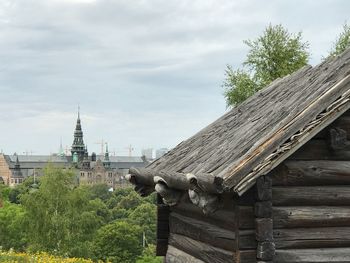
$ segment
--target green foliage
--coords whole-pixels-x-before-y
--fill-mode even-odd
[[[45,170],[38,187],[33,188],[33,179],[29,178],[24,183],[13,188],[0,185],[0,194],[3,198],[4,207],[0,208],[0,245],[5,249],[13,248],[19,251],[26,251],[35,252],[44,251],[54,255],[108,260],[115,262],[135,262],[136,258],[145,262],[160,262],[153,254],[147,252],[155,242],[156,222],[155,194],[143,199],[131,188],[119,189],[111,193],[106,185],[83,186],[79,187],[75,184],[75,171],[48,166]],[[142,247],[143,233],[148,247],[144,250]],[[9,199],[13,202],[5,201]]]
[[[105,202],[111,198],[112,194],[109,190],[109,188],[107,184],[98,184],[87,187],[89,188],[90,198],[93,199],[99,198],[100,199]]]
[[[52,251],[56,251],[59,253],[67,242],[68,236],[68,223],[66,215],[69,205],[68,200],[70,191],[73,187],[73,178],[74,174],[70,171],[58,169],[51,167],[45,168],[45,174],[42,178],[40,187],[37,191],[23,195],[21,200],[28,214],[28,219],[31,223],[28,227],[28,238],[33,249],[37,250]]]
[[[130,263],[135,262],[136,258],[141,254],[142,248],[142,231],[140,227],[136,225],[131,224],[125,221],[121,221],[117,222],[114,222],[104,226],[100,229],[98,231],[93,244],[93,250],[96,258],[101,259],[105,261],[107,260],[116,263]]]
[[[22,183],[17,185],[13,188],[12,187],[9,193],[9,201],[16,204],[19,204],[20,202],[21,195],[25,194],[36,189],[33,188],[34,183],[34,179],[31,175],[31,177],[26,178]],[[35,182],[39,187],[40,183],[36,178],[36,182]]]
[[[130,213],[129,217],[128,217],[131,223],[140,226],[143,232],[145,233],[146,239],[147,244],[155,244],[156,240],[156,206],[152,204],[148,203],[145,203],[140,205],[134,210]]]
[[[142,255],[136,261],[136,263],[161,263],[163,262],[162,257],[156,257],[155,254],[155,245],[150,245],[144,249]]]
[[[350,26],[345,23],[343,27],[343,32],[337,37],[336,41],[333,46],[331,52],[330,50],[329,56],[336,56],[340,54],[350,47]]]
[[[24,232],[25,228],[25,213],[23,209],[20,205],[11,204],[10,202],[5,201],[2,208],[0,208],[0,244],[3,249],[7,250],[11,248],[18,250],[22,250],[26,243],[26,240]]]
[[[291,34],[281,25],[277,25],[275,26],[269,25],[265,30],[262,36],[259,37],[255,40],[248,40],[244,41],[250,49],[247,55],[247,59],[243,64],[248,66],[254,72],[254,76],[260,87],[264,87],[274,80],[289,74],[297,70],[307,64],[309,57],[309,52],[307,51],[309,44],[306,42],[302,42],[301,32],[295,34]]]
[[[251,77],[248,73],[242,70],[238,70],[234,71],[231,66],[228,65],[225,72],[226,78],[223,84],[225,88],[224,96],[225,96],[227,101],[227,105],[233,105],[238,104],[242,102],[255,93],[258,89],[258,85]]]
[[[106,223],[110,222],[112,219],[112,214],[105,203],[100,199],[96,198],[97,199],[91,200],[89,201],[89,205],[90,205],[93,211],[95,211],[96,215],[102,219],[103,219],[103,222]]]
[[[9,200],[9,194],[11,190],[11,188],[5,185],[0,183],[0,206],[3,201]]]
[[[99,215],[96,203],[90,203],[89,198],[89,193],[83,188],[76,188],[74,184],[74,175],[73,171],[49,167],[45,169],[45,174],[41,180],[41,184],[38,190],[23,195],[21,199],[23,205],[27,212],[27,219],[30,223],[27,228],[28,234],[28,240],[30,245],[30,249],[36,251],[45,251],[62,255],[67,254],[74,256],[89,256],[90,246],[89,240],[91,240],[95,231],[105,222],[104,214]]]
[[[120,201],[118,203],[117,208],[122,208],[127,210],[132,209],[134,209],[143,203],[143,199],[134,191],[133,191],[128,194],[128,195],[121,197]]]
[[[295,34],[291,34],[281,25],[272,26],[270,24],[265,30],[262,35],[255,40],[247,40],[243,42],[250,48],[243,65],[248,68],[249,73],[245,70],[233,70],[231,66],[227,66],[225,73],[225,79],[223,83],[225,90],[224,95],[228,106],[234,106],[242,102],[256,92],[272,82],[274,80],[292,73],[307,64],[309,57],[308,46],[308,42],[302,42],[301,32]]]

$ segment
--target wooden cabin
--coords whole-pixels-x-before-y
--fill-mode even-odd
[[[327,60],[315,67],[307,66],[292,74],[274,82],[187,140],[181,143],[167,154],[144,168],[130,169],[129,179],[135,186],[135,190],[144,196],[156,190],[158,198],[157,254],[165,256],[165,262],[183,262],[208,263],[239,262],[243,263],[262,262],[292,263],[299,262],[350,262],[350,49],[341,55]]]

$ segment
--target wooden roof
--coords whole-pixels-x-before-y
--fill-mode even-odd
[[[236,192],[241,195],[254,183],[257,177],[268,172],[293,153],[310,139],[319,131],[327,126],[350,107],[349,99],[350,81],[350,48],[338,57],[329,59],[314,67],[307,66],[290,75],[275,81],[240,105],[236,107],[208,126],[187,140],[182,142],[164,156],[147,166],[147,170],[155,173],[164,172],[175,172],[184,176],[188,173],[199,176],[204,174],[222,179],[223,189]]]

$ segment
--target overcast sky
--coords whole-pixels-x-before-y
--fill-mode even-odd
[[[248,50],[242,40],[256,38],[269,23],[276,24],[280,23],[292,32],[302,31],[304,40],[310,42],[311,64],[315,65],[327,54],[345,22],[349,19],[350,1],[345,0],[291,1],[236,1],[152,0],[146,1],[86,0],[0,0],[0,126],[1,130],[0,149],[9,154],[16,152],[20,154],[31,151],[35,154],[47,154],[59,151],[60,138],[67,148],[72,144],[78,104],[81,108],[81,115],[84,138],[89,150],[99,152],[100,146],[95,143],[103,139],[108,142],[110,150],[118,155],[127,155],[127,145],[133,145],[135,155],[139,155],[142,148],[173,147],[216,119],[226,111],[222,85],[226,65],[230,64],[235,68],[239,68]]]

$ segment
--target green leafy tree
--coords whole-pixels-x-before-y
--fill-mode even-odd
[[[4,201],[9,200],[9,195],[11,190],[8,186],[1,183],[0,184],[0,208],[1,206],[1,205]]]
[[[95,211],[96,215],[103,220],[104,223],[109,223],[112,219],[112,213],[108,208],[107,206],[101,199],[97,198],[93,200],[90,200],[89,202],[89,206],[90,204],[92,210]]]
[[[121,198],[118,203],[117,208],[122,208],[128,210],[132,210],[134,209],[143,203],[145,201],[134,191],[132,191],[126,196],[121,197]]]
[[[97,185],[87,186],[90,194],[90,198],[93,199],[99,198],[100,199],[105,202],[109,200],[112,196],[112,194],[109,190],[109,188],[107,184],[95,184]]]
[[[31,245],[34,250],[56,251],[59,253],[63,250],[62,246],[66,243],[67,239],[68,221],[65,215],[69,206],[68,199],[69,192],[73,187],[73,179],[74,175],[72,171],[67,171],[48,166],[45,170],[45,174],[41,180],[41,186],[37,191],[23,195],[21,200],[27,212],[28,218],[31,223],[28,227],[29,236],[28,237]]]
[[[113,220],[124,219],[128,218],[129,213],[127,212],[129,211],[123,208],[120,208],[116,207],[112,209],[111,210]]]
[[[28,192],[27,194],[22,195],[21,201],[26,211],[28,223],[27,227],[29,246],[29,250],[40,251],[46,251],[52,253],[63,255],[88,257],[91,250],[91,241],[95,232],[104,222],[104,215],[98,215],[96,204],[90,204],[89,194],[84,188],[76,188],[74,171],[56,168],[50,166],[45,169],[44,175],[41,179],[41,184],[37,191]]]
[[[91,250],[92,240],[97,230],[109,220],[111,216],[104,203],[99,199],[93,200],[89,200],[89,193],[83,188],[78,187],[71,190],[68,196],[68,205],[65,217],[68,223],[67,226],[67,241],[64,250],[68,255],[76,257],[91,257],[92,255]]]
[[[247,69],[233,70],[232,66],[227,66],[225,73],[225,79],[223,83],[225,90],[224,95],[228,106],[234,106],[241,103],[257,91],[269,84],[274,80],[292,73],[307,64],[309,58],[308,43],[302,41],[302,37],[301,32],[294,34],[289,33],[282,25],[271,26],[270,24],[265,30],[262,35],[255,40],[247,40],[243,42],[250,48],[248,52],[247,57],[243,64]]]
[[[129,217],[128,217],[132,224],[134,224],[140,226],[145,235],[147,244],[155,244],[156,238],[156,206],[152,204],[148,203],[145,203],[140,205],[134,210],[130,213]]]
[[[20,205],[13,204],[7,201],[5,201],[3,205],[0,209],[0,245],[3,249],[7,250],[11,248],[21,251],[23,250],[26,244],[26,237],[24,232],[26,226],[25,217],[25,213],[23,209]]]
[[[136,260],[136,263],[162,263],[163,261],[162,257],[156,257],[155,254],[155,245],[150,245],[144,249],[141,256]]]
[[[13,189],[12,187],[9,193],[9,201],[16,204],[19,204],[20,202],[21,195],[25,194],[31,191],[33,191],[34,182],[34,178],[31,176],[27,178],[22,182],[23,183],[16,185]],[[35,183],[37,187],[40,183],[40,182],[37,178],[35,182]]]
[[[226,99],[227,105],[234,105],[244,101],[247,98],[254,94],[258,90],[258,86],[256,82],[252,78],[249,73],[239,69],[234,71],[230,65],[228,65],[225,73],[226,79],[223,85],[225,89],[224,95]]]
[[[93,243],[93,249],[96,259],[98,259],[106,261],[110,261],[114,263],[131,263],[135,262],[136,258],[140,256],[142,252],[142,231],[140,227],[136,225],[129,223],[125,221],[118,221],[104,226],[98,230]]]
[[[336,41],[333,46],[331,52],[330,50],[329,56],[336,56],[340,54],[350,47],[350,26],[345,23],[343,27],[343,32],[337,37]]]

